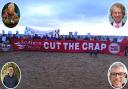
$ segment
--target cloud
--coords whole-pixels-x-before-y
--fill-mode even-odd
[[[37,0],[16,0],[14,1],[18,6],[20,10],[21,14],[21,16],[20,21],[18,26],[27,26],[44,27],[52,27],[50,28],[58,27],[56,28],[60,27],[62,30],[61,29],[62,34],[68,34],[69,31],[73,31],[73,32],[77,30],[79,34],[86,34],[89,32],[93,34],[98,34],[119,35],[125,35],[127,34],[123,31],[118,33],[118,31],[115,32],[114,27],[113,29],[110,25],[108,18],[108,10],[110,6],[116,0],[96,0],[92,1],[88,0]],[[1,11],[2,9],[2,8],[7,2],[8,4],[8,0],[2,0],[0,6]],[[128,6],[128,0],[121,0],[123,1],[120,1],[124,3],[127,8]],[[126,30],[128,28],[120,28]],[[2,23],[1,21],[0,24]],[[101,30],[104,29],[106,30]],[[8,29],[7,27],[6,29]],[[105,31],[107,32],[104,32]]]

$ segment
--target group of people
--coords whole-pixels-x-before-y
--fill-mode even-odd
[[[90,40],[103,41],[118,42],[122,42],[123,39],[127,39],[128,37],[124,36],[125,37],[121,36],[123,37],[118,36],[120,37],[116,37],[112,36],[114,37],[110,36],[95,36],[81,35],[73,36],[75,35],[59,35],[58,37],[54,36],[43,35],[41,36],[37,34],[33,35],[25,35],[17,33],[15,34],[0,34],[0,43],[10,42],[12,38],[13,39],[21,39],[19,38],[26,39],[35,40],[35,39],[50,40]]]

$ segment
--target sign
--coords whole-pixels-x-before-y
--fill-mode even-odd
[[[80,40],[73,41],[71,40],[63,40],[57,41],[41,40],[34,40],[18,39],[14,39],[16,40],[12,40],[12,43],[11,41],[14,50],[16,50],[21,51],[19,50],[28,51],[45,51],[43,52],[47,51],[62,52],[91,52],[97,50],[99,50],[100,53],[109,54],[111,54],[124,55],[125,49],[124,44],[123,47],[121,43],[113,43],[109,41],[98,41],[92,40],[94,41]]]

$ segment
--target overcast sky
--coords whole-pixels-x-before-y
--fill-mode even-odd
[[[1,17],[0,20],[0,30],[5,30],[6,28],[6,31],[11,30],[14,32],[15,30],[19,30],[22,34],[25,26],[30,26],[36,28],[36,29],[45,30],[43,27],[54,28],[60,28],[61,34],[68,34],[69,31],[75,32],[73,31],[78,31],[78,34],[85,34],[90,33],[96,35],[94,34],[105,35],[128,35],[128,26],[127,21],[124,27],[117,29],[116,29],[110,25],[108,17],[108,11],[110,7],[116,0],[74,0],[10,0],[12,2],[16,3],[18,6],[20,10],[21,16],[19,23],[15,28],[7,28],[3,25]],[[3,6],[8,3],[9,0],[2,0],[0,2],[0,11],[2,11]],[[127,7],[125,8],[128,9],[128,0],[118,0],[118,2],[125,3],[123,4]]]

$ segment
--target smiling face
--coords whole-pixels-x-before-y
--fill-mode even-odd
[[[123,14],[122,9],[116,6],[114,6],[112,12],[112,16],[113,20],[117,23],[120,23],[123,17]]]
[[[13,76],[14,72],[14,71],[13,67],[9,67],[8,69],[9,75],[11,78]]]
[[[111,68],[110,77],[111,82],[113,87],[118,88],[122,88],[125,78],[126,73],[125,72],[124,68],[121,66],[117,67],[113,67]]]

